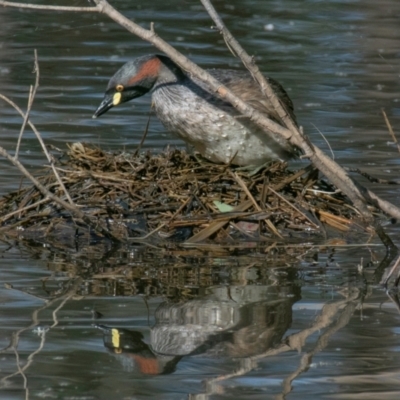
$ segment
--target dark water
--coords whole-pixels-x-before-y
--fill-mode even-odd
[[[400,320],[395,291],[388,293],[379,285],[380,276],[373,274],[386,252],[375,238],[370,245],[335,251],[304,248],[305,255],[282,265],[279,259],[223,254],[216,259],[204,252],[194,259],[182,254],[154,254],[135,249],[128,254],[117,254],[107,257],[6,243],[1,245],[1,280],[14,286],[0,289],[0,399],[44,398],[67,399],[200,399],[267,398],[398,399],[400,395]],[[324,132],[338,162],[363,169],[377,177],[389,179],[399,177],[400,158],[384,123],[381,108],[385,110],[398,136],[400,115],[400,2],[396,0],[328,0],[246,1],[214,2],[228,26],[249,52],[255,55],[261,69],[284,84],[293,100],[298,120],[314,142],[328,152],[328,147],[318,131]],[[108,79],[122,63],[138,55],[154,52],[155,48],[134,37],[102,15],[50,13],[0,8],[0,92],[25,108],[29,87],[33,82],[33,50],[37,48],[40,65],[40,87],[30,116],[47,143],[66,149],[66,142],[85,141],[111,149],[135,149],[146,123],[151,103],[148,96],[113,110],[98,120],[90,118],[102,97]],[[159,35],[204,67],[240,67],[216,32],[209,29],[211,22],[198,1],[119,1],[112,4],[144,27],[153,22]],[[13,109],[0,102],[0,145],[12,151],[22,122]],[[31,169],[38,170],[46,162],[32,133],[26,130],[20,159]],[[145,147],[158,150],[169,144],[181,146],[153,117]],[[0,195],[19,186],[21,176],[5,161],[1,161]],[[400,204],[398,187],[368,183],[358,179],[394,204]],[[92,324],[98,324],[129,330],[103,332]],[[400,236],[398,225],[385,227],[396,241]],[[65,5],[89,5],[85,1],[59,2]],[[103,318],[93,320],[92,309],[104,314]],[[8,346],[13,339],[17,352]]]

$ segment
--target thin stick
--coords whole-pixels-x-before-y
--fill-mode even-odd
[[[385,122],[388,128],[389,132],[392,137],[393,141],[396,145],[398,149],[398,150],[400,154],[400,144],[399,144],[395,135],[393,129],[384,109],[382,109],[382,113],[384,117]]]
[[[4,222],[11,217],[16,214],[21,213],[28,210],[36,207],[44,203],[49,201],[50,199],[46,197],[46,198],[40,200],[28,206],[21,208],[9,213],[6,215],[0,218],[0,223],[2,223]]]
[[[250,192],[246,185],[236,172],[235,173],[231,172],[235,179],[241,187],[251,201],[254,205],[257,210],[258,211],[262,211],[262,209],[256,201]],[[264,220],[267,226],[274,234],[282,239],[283,239],[282,235],[279,232],[275,226],[271,221],[269,218],[267,218]]]
[[[111,240],[117,242],[121,242],[123,241],[94,221],[75,206],[66,202],[46,189],[39,181],[30,174],[22,164],[8,153],[4,148],[0,146],[0,154],[7,159],[23,173],[38,189],[44,196],[57,203],[63,207],[77,217],[82,219],[85,223]]]
[[[145,129],[140,142],[136,150],[133,154],[133,157],[136,157],[139,153],[143,145],[148,133],[150,121],[151,115],[151,111],[150,111],[146,125]]]
[[[273,193],[279,198],[285,202],[296,211],[312,224],[315,228],[319,229],[319,226],[317,225],[309,218],[302,212],[296,207],[286,199],[280,194],[270,187],[269,186],[269,190]]]
[[[187,197],[187,198],[177,210],[171,217],[168,222],[169,225],[183,209],[193,198],[193,193],[191,196]]]
[[[34,70],[36,77],[35,81],[35,85],[30,87],[30,91],[28,100],[27,111],[26,111],[22,126],[21,127],[20,132],[17,143],[15,154],[15,158],[18,159],[18,156],[21,142],[23,134],[24,131],[30,114],[33,103],[39,84],[39,76],[40,78],[38,59],[37,55],[37,51],[38,50],[34,49]]]
[[[257,211],[262,211],[262,209],[256,201],[250,192],[246,185],[236,172],[234,172],[230,171],[231,175],[235,178],[236,182],[240,185],[242,189],[251,201],[255,207]]]
[[[38,140],[41,145],[46,157],[50,164],[57,179],[57,180],[65,194],[69,202],[73,204],[72,198],[71,198],[62,181],[54,165],[52,158],[48,152],[45,144],[39,132],[30,120],[26,120],[28,124],[35,134]],[[25,114],[23,112],[12,100],[5,96],[0,93],[0,98],[4,100],[8,103],[24,118]]]
[[[328,147],[331,153],[333,161],[335,158],[335,156],[332,148],[329,142],[326,137],[318,127],[313,123],[310,124],[314,127],[324,140]]]
[[[101,12],[101,8],[99,6],[89,7],[77,7],[61,6],[57,6],[37,5],[33,4],[21,3],[5,1],[0,0],[0,6],[5,6],[10,7],[30,9],[43,10],[63,11],[82,12]]]

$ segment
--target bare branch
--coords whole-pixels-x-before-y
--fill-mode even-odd
[[[263,92],[274,107],[278,114],[290,131],[293,136],[289,140],[295,145],[302,148],[305,154],[310,160],[332,183],[343,191],[351,200],[367,221],[371,223],[374,220],[372,214],[366,205],[366,199],[358,188],[343,169],[309,141],[298,128],[275,94],[273,90],[258,68],[253,59],[242,47],[239,43],[232,35],[223,22],[209,0],[200,0],[213,20],[225,40],[234,51],[240,58],[253,77],[259,84]]]
[[[200,0],[214,22],[217,28],[223,36],[225,41],[230,49],[238,56],[260,86],[262,91],[270,101],[280,117],[291,132],[300,135],[300,133],[296,125],[287,112],[283,107],[272,88],[264,77],[255,63],[254,58],[249,55],[242,47],[227,28],[209,0]]]
[[[45,144],[39,132],[30,120],[28,118],[27,122],[35,134],[45,154],[47,159],[51,166],[59,184],[64,192],[69,202],[73,204],[72,200],[54,165],[52,158],[48,152]],[[25,122],[25,115],[21,109],[10,99],[0,93],[0,98],[4,100],[8,103],[23,117]],[[17,157],[13,157],[16,159],[17,161]]]
[[[12,2],[0,0],[0,6],[20,8],[27,9],[44,10],[49,11],[61,11],[84,12],[99,12],[100,10],[98,6],[90,7],[78,7],[60,6],[38,5],[27,3],[22,3]]]

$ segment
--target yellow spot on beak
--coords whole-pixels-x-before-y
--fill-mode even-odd
[[[121,99],[122,96],[120,92],[116,92],[113,97],[113,105],[116,106],[120,103]]]
[[[120,346],[120,335],[118,330],[117,329],[113,329],[111,330],[112,336],[112,343],[114,348],[119,348]]]

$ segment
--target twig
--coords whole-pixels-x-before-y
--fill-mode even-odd
[[[236,172],[235,173],[231,172],[231,176],[232,175],[253,204],[257,211],[262,211],[262,208],[259,206],[247,187],[246,185]],[[282,239],[283,239],[283,237],[275,226],[271,221],[269,218],[267,218],[264,220],[268,228],[277,236]]]
[[[293,204],[291,203],[280,194],[277,192],[271,187],[267,188],[279,198],[285,202],[292,208],[302,216],[308,221],[309,221],[311,225],[312,225],[317,229],[320,227],[316,224],[302,212]]]
[[[21,208],[9,213],[4,216],[0,218],[0,224],[1,224],[11,217],[16,214],[21,213],[28,210],[36,207],[44,203],[49,201],[50,199],[46,197],[46,198],[40,200],[28,206]]]
[[[99,6],[89,7],[80,7],[58,6],[38,5],[26,3],[21,3],[5,1],[0,0],[0,6],[5,6],[10,7],[41,10],[54,11],[61,11],[84,12],[100,12],[101,10]]]
[[[46,146],[39,132],[31,121],[27,120],[28,124],[35,134],[38,140],[41,145],[46,157],[50,164],[57,179],[57,180],[65,194],[70,203],[73,204],[73,202],[60,177],[55,167],[52,159],[50,155],[47,150]],[[0,98],[4,100],[8,103],[25,119],[25,115],[23,112],[12,100],[5,96],[0,93]]]
[[[256,201],[253,196],[250,192],[246,185],[237,173],[235,172],[230,171],[231,174],[251,201],[256,209],[258,211],[262,211],[262,209],[258,203]]]
[[[334,161],[335,157],[335,156],[332,148],[329,142],[326,137],[318,127],[313,123],[311,125],[313,126],[324,140],[328,147],[331,153],[332,158]]]
[[[30,174],[22,164],[8,153],[4,148],[0,146],[0,154],[7,159],[23,173],[37,188],[44,196],[54,201],[70,212],[77,217],[82,219],[85,223],[111,240],[117,242],[122,242],[122,240],[114,235],[106,229],[99,224],[95,222],[89,217],[81,211],[75,206],[66,202],[46,189],[39,181]]]
[[[193,197],[193,193],[192,195],[187,197],[186,199],[176,211],[171,217],[168,222],[169,225],[183,209],[184,207],[192,201],[194,196]]]
[[[139,153],[143,145],[148,133],[150,122],[151,115],[151,111],[150,111],[146,125],[145,129],[140,142],[137,148],[133,154],[133,157],[136,157]]]
[[[396,145],[398,149],[398,150],[400,154],[400,145],[395,135],[392,127],[384,109],[382,109],[382,113],[386,124],[388,128],[389,132],[392,137],[393,141]]]
[[[34,53],[34,71],[36,75],[35,84],[32,89],[31,85],[29,94],[27,110],[24,117],[23,123],[21,127],[20,132],[17,143],[15,154],[15,158],[18,159],[19,150],[23,134],[24,131],[28,120],[33,103],[39,84],[39,77],[40,77],[38,60],[37,55],[37,51],[35,48]]]

